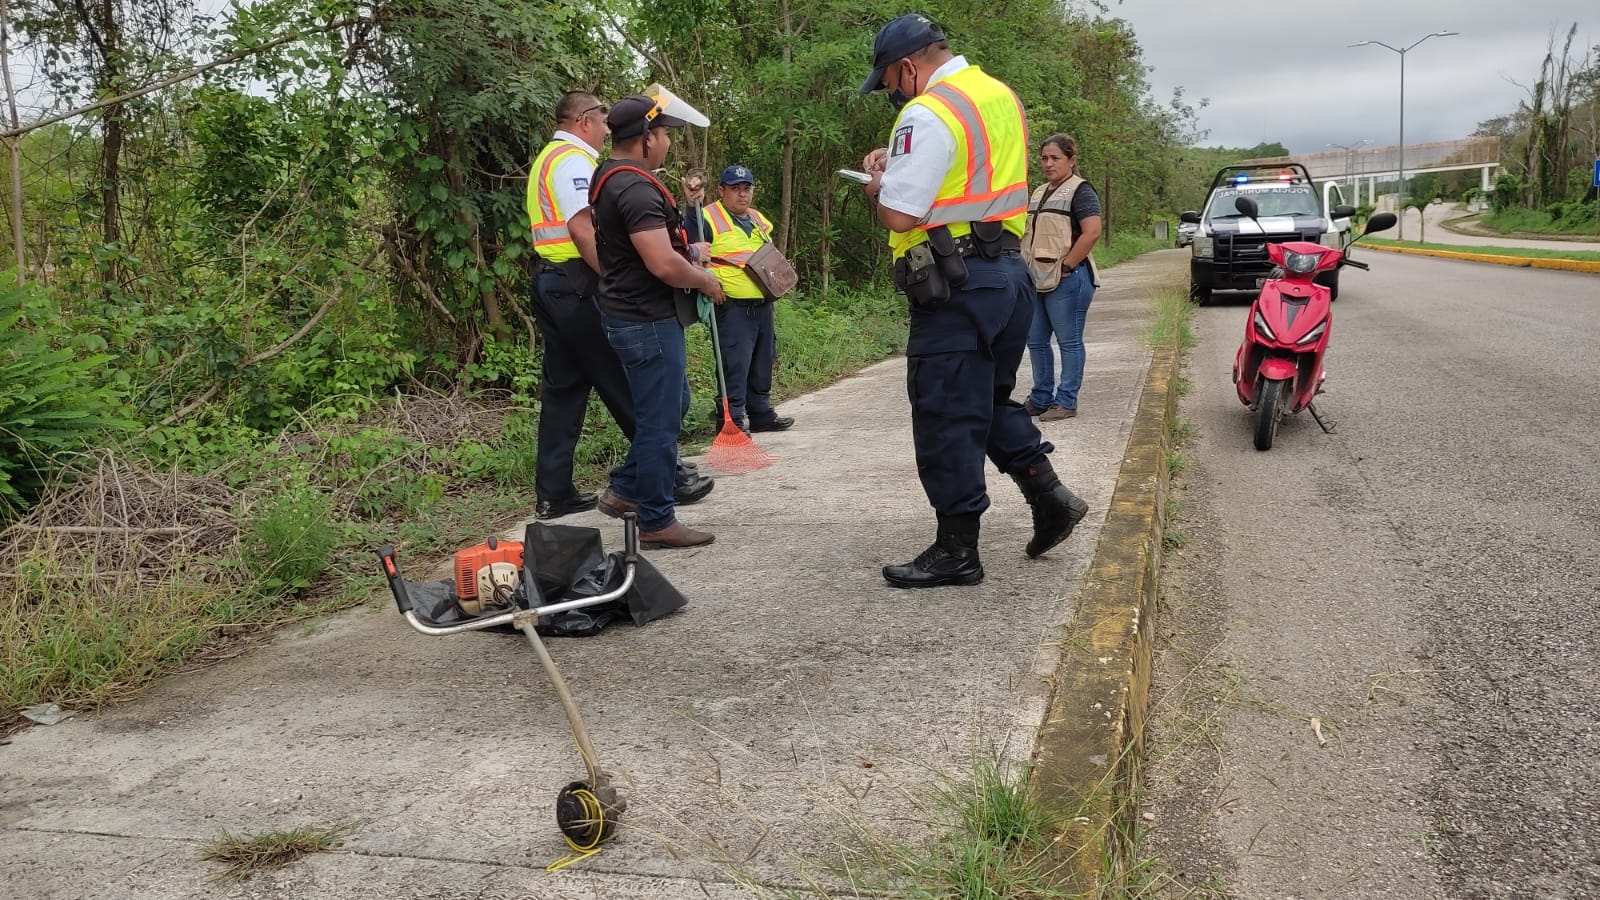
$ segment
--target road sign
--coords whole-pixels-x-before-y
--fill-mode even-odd
[[[1594,166],[1593,186],[1600,187],[1600,159],[1596,159]]]

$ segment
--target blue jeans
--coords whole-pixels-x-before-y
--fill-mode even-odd
[[[602,321],[609,341],[622,364],[634,402],[637,428],[624,464],[612,472],[611,491],[619,497],[637,502],[640,528],[647,532],[669,527],[675,520],[674,486],[681,422],[690,405],[684,328],[675,317],[651,322],[628,321],[602,314]]]
[[[1085,262],[1063,276],[1055,289],[1036,295],[1033,318],[1027,341],[1033,375],[1034,385],[1028,399],[1035,407],[1048,408],[1054,405],[1073,410],[1078,408],[1078,393],[1082,384],[1086,358],[1083,336],[1086,319],[1095,290],[1089,269]],[[1051,346],[1052,334],[1060,344],[1062,369],[1059,385],[1055,382],[1054,357]]]

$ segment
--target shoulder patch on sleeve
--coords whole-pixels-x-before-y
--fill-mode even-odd
[[[895,130],[890,146],[890,155],[896,157],[907,154],[911,151],[912,145],[913,125],[905,125]]]
[[[588,177],[576,177],[572,179],[573,187],[578,190],[587,190],[589,186],[590,180]]]

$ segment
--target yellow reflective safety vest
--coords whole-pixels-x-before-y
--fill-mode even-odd
[[[709,268],[717,276],[728,298],[743,300],[763,300],[764,294],[743,268],[757,249],[770,242],[773,228],[769,220],[752,207],[748,212],[755,226],[748,236],[719,200],[705,208],[704,215],[709,226],[711,256]]]
[[[1026,119],[1020,99],[1006,84],[986,74],[977,66],[971,65],[939,80],[906,106],[923,105],[944,123],[956,138],[955,162],[947,172],[925,221],[909,232],[890,232],[889,244],[896,259],[927,239],[926,229],[944,224],[956,238],[971,232],[970,221],[1003,221],[1005,230],[1020,238],[1024,232],[1029,195],[1027,169],[1029,148]]]
[[[554,140],[545,146],[534,160],[529,180],[526,204],[531,224],[534,251],[547,263],[557,264],[576,259],[580,255],[567,227],[567,215],[560,207],[554,187],[555,170],[560,162],[576,154],[585,157],[593,167],[598,165],[598,158],[585,146],[565,140]]]

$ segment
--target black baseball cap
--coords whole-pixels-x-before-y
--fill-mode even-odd
[[[875,40],[873,58],[873,71],[860,90],[859,94],[868,94],[885,87],[883,80],[888,66],[935,43],[946,40],[946,36],[940,26],[924,15],[917,13],[908,13],[892,20],[880,30]]]
[[[681,128],[690,124],[683,119],[663,113],[657,100],[649,96],[636,94],[624,97],[612,106],[606,120],[613,140],[631,138],[645,133],[648,129],[656,127]]]

